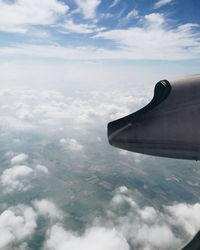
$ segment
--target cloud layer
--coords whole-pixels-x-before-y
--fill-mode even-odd
[[[140,184],[139,180],[129,178],[130,173],[134,173],[134,167],[148,179],[152,172],[145,171],[144,166],[145,162],[142,156],[116,150],[106,149],[107,145],[105,125],[109,121],[118,118],[131,112],[146,103],[146,93],[131,96],[129,91],[124,93],[114,90],[108,92],[102,91],[93,91],[87,94],[79,92],[72,97],[54,90],[48,91],[27,89],[1,89],[0,94],[0,102],[1,136],[5,141],[5,155],[3,156],[1,174],[0,178],[2,191],[1,198],[5,201],[1,204],[0,225],[0,230],[3,237],[0,241],[0,246],[8,249],[12,246],[17,249],[28,249],[33,242],[37,242],[37,234],[41,236],[40,248],[46,250],[86,250],[101,249],[108,250],[132,250],[179,249],[198,231],[200,206],[198,202],[190,204],[182,202],[176,203],[170,202],[156,207],[157,203],[149,198],[142,201],[141,196],[141,190],[151,191],[149,186],[142,184],[141,188],[120,186],[121,181],[130,185],[134,180]],[[149,167],[156,162],[153,158]],[[160,185],[169,181],[165,178]],[[96,210],[92,210],[95,201]],[[124,173],[130,169],[128,176]],[[23,202],[17,197],[22,197]],[[123,172],[120,166],[124,167]],[[26,147],[26,151],[21,150]]]
[[[196,226],[197,224],[193,218],[199,214],[198,208],[199,204],[190,205],[184,204],[173,205],[168,207],[163,206],[163,213],[149,206],[143,207],[139,206],[132,196],[130,191],[125,187],[120,187],[116,192],[107,210],[107,218],[99,218],[95,221],[93,226],[87,228],[83,234],[81,235],[65,230],[61,224],[55,224],[48,230],[46,236],[47,238],[43,249],[74,250],[82,249],[85,250],[92,250],[95,244],[95,249],[99,249],[112,250],[116,249],[125,250],[135,249],[142,250],[150,250],[161,249],[165,250],[170,249],[180,249],[184,242],[177,234],[177,229],[181,230],[183,235],[185,234],[188,240],[188,227],[190,227],[189,234],[194,234],[193,229],[197,230]],[[179,227],[180,223],[185,224],[186,217],[191,218],[187,223],[188,223],[187,227]],[[122,213],[122,207],[124,207],[127,206],[126,212]],[[187,213],[183,212],[186,208]]]
[[[100,217],[93,222],[93,225],[88,226],[82,234],[65,229],[63,223],[63,219],[64,213],[51,201],[46,199],[40,200],[34,200],[30,206],[20,204],[13,207],[9,207],[0,214],[0,231],[3,236],[0,240],[0,247],[7,249],[12,243],[14,247],[20,247],[25,250],[29,241],[37,229],[39,216],[41,216],[49,221],[46,231],[46,238],[42,249],[47,250],[79,250],[77,249],[89,250],[96,249],[113,250],[117,249],[124,250],[136,249],[140,250],[169,249],[177,249],[181,247],[186,240],[179,237],[184,234],[187,240],[195,233],[199,225],[195,218],[198,218],[200,203],[190,205],[182,203],[166,207],[163,207],[163,213],[149,206],[140,206],[132,196],[131,191],[124,186],[117,189],[109,205],[106,209],[106,217]],[[128,207],[123,213],[121,207]],[[181,230],[181,234],[177,235],[177,229]]]

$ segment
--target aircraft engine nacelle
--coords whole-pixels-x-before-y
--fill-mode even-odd
[[[139,153],[164,157],[196,160],[200,160],[200,75],[195,75],[169,81],[163,80],[158,82],[155,87],[153,99],[151,101],[148,105],[134,113],[120,119],[113,121],[108,124],[108,135],[109,143],[114,146],[123,149]]]

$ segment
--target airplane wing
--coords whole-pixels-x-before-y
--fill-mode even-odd
[[[146,106],[138,111],[120,119],[113,121],[108,124],[108,139],[110,144],[116,147],[130,151],[145,154],[157,156],[183,159],[198,160],[200,159],[200,74],[182,78],[169,81],[165,80],[160,81],[156,84],[152,101]]]

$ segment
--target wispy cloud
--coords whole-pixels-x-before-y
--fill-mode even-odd
[[[112,4],[108,7],[111,8],[112,8],[116,6],[121,0],[113,0]]]
[[[101,31],[105,29],[106,28],[100,27],[102,28],[98,28],[96,24],[81,24],[83,23],[78,24],[74,23],[74,22],[71,18],[70,20],[66,20],[63,24],[58,25],[58,27],[60,27],[63,29],[58,32],[67,33],[67,32],[71,33],[74,33],[87,34]]]
[[[167,59],[169,60],[180,59],[199,58],[200,40],[200,36],[199,32],[194,29],[198,26],[195,24],[191,24],[181,25],[175,28],[171,28],[167,27],[167,21],[163,15],[158,13],[152,13],[144,17],[144,22],[143,27],[135,27],[126,29],[119,29],[101,32],[93,37],[96,38],[100,38],[114,41],[119,50],[125,57],[125,53],[129,58],[131,57],[137,59],[141,58],[146,59]],[[127,54],[129,51],[129,56]],[[117,56],[117,50],[116,53]]]
[[[173,1],[174,0],[161,0],[157,1],[154,5],[154,8],[159,8]]]
[[[134,18],[138,16],[138,11],[135,9],[131,10],[127,15],[126,18],[129,19],[134,17]]]
[[[161,14],[157,13],[153,13],[143,17],[143,26],[137,26],[124,29],[115,29],[107,31],[101,31],[92,37],[94,39],[101,39],[113,42],[113,48],[109,49],[98,46],[76,46],[46,45],[29,45],[25,44],[15,45],[15,47],[0,47],[0,56],[25,56],[43,58],[72,59],[81,60],[117,59],[162,59],[173,60],[196,59],[200,58],[200,35],[197,29],[198,25],[189,23],[173,28],[167,27],[168,20]],[[95,25],[74,25],[71,21],[68,24],[69,29],[82,33],[89,33],[96,29]]]

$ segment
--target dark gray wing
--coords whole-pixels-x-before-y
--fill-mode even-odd
[[[200,75],[195,75],[170,81],[165,80],[161,81],[156,84],[152,101],[146,106],[138,111],[120,119],[113,121],[108,124],[108,139],[110,144],[116,147],[134,152],[158,156],[183,159],[200,160]]]

